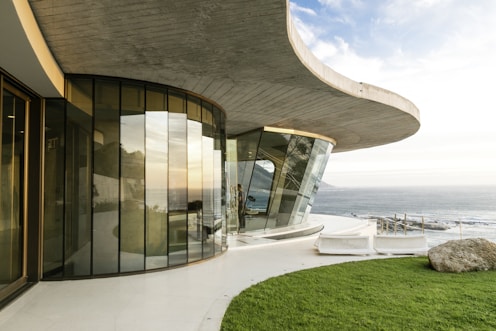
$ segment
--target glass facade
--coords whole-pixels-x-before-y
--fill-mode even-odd
[[[294,226],[306,222],[309,213],[323,173],[333,147],[330,141],[307,133],[267,129],[251,132],[237,137],[237,171],[239,188],[238,197],[243,197],[237,201],[239,227],[244,231],[265,230]]]
[[[43,248],[43,278],[48,279],[74,278],[142,271],[185,264],[220,254],[225,248],[226,218],[225,195],[225,144],[224,113],[213,104],[201,98],[172,88],[133,81],[99,77],[73,76],[66,81],[66,100],[46,99],[45,132],[45,189]]]
[[[137,81],[97,76],[72,75],[66,78],[65,99],[44,99],[37,122],[41,139],[33,135],[33,145],[25,138],[30,130],[29,97],[11,85],[2,84],[0,122],[1,153],[0,260],[0,298],[5,291],[27,281],[31,262],[34,270],[42,269],[42,279],[67,279],[96,277],[166,268],[196,262],[222,253],[227,247],[227,232],[237,232],[241,222],[245,231],[266,230],[296,226],[305,223],[333,145],[330,140],[307,133],[264,128],[226,139],[224,112],[213,103],[197,95],[170,87]],[[28,187],[25,163],[26,149],[38,149],[42,167],[37,181],[42,204],[32,219],[25,217]],[[28,245],[33,238],[40,241],[41,257],[32,256],[32,261],[26,260]],[[28,222],[34,230],[41,223],[41,233],[31,235],[26,232]]]

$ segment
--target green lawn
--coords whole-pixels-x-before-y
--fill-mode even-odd
[[[223,320],[221,330],[317,330],[496,330],[496,272],[492,271],[457,274],[447,273],[440,273],[430,268],[427,257],[413,257],[369,260],[360,262],[353,262],[301,271],[269,279],[247,289],[234,298],[227,310]]]

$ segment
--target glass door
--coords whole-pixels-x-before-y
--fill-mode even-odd
[[[23,214],[24,180],[24,154],[25,116],[27,100],[20,92],[4,84],[0,94],[1,98],[0,115],[0,208],[0,297],[8,294],[10,289],[25,281],[24,254],[24,219]]]

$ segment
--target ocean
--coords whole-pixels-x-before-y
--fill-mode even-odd
[[[347,188],[333,187],[325,185],[319,189],[312,208],[312,213],[364,218],[392,219],[396,216],[399,220],[397,224],[401,224],[406,215],[407,221],[422,222],[422,217],[427,228],[430,224],[448,228],[444,230],[425,229],[424,233],[430,247],[455,239],[478,238],[484,238],[496,243],[496,186],[415,187]],[[419,230],[407,231],[407,235],[422,232]],[[396,235],[404,235],[403,230],[398,228]],[[388,229],[392,230],[394,222],[390,221]]]

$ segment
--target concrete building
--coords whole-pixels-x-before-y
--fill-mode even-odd
[[[418,109],[408,100],[392,92],[345,78],[317,60],[302,42],[293,25],[286,0],[245,1],[217,0],[154,1],[6,0],[0,2],[0,145],[2,159],[0,173],[0,300],[7,300],[30,284],[43,280],[103,277],[172,267],[215,257],[227,249],[226,237],[239,231],[284,237],[306,234],[321,230],[306,221],[330,153],[344,152],[396,142],[414,134],[420,126]]]

